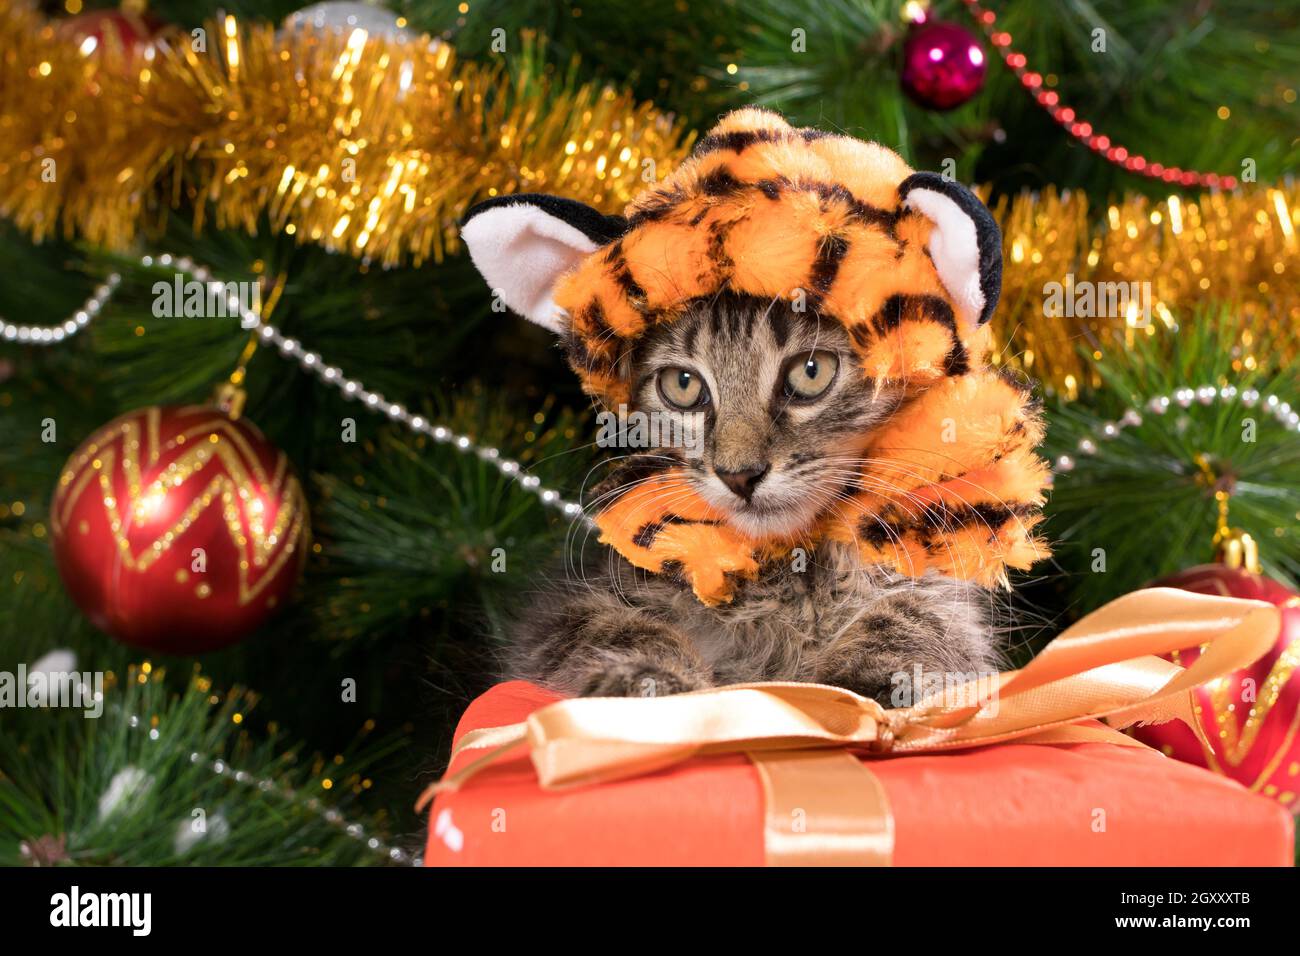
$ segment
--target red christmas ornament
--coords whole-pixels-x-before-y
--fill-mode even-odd
[[[970,100],[983,86],[987,65],[983,50],[973,35],[959,25],[922,19],[914,23],[904,43],[901,82],[904,92],[921,106],[940,111],[952,109]]]
[[[54,554],[62,579],[73,599],[93,623],[123,643],[165,653],[196,653],[236,643],[264,622],[289,597],[301,571],[309,537],[309,520],[303,492],[283,453],[270,444],[256,427],[214,406],[148,407],[122,416],[97,431],[74,452],[60,474],[51,507]]]
[[[1261,574],[1225,564],[1207,564],[1189,569],[1160,580],[1155,585],[1175,587],[1195,592],[1267,601],[1281,609],[1282,627],[1273,650],[1252,665],[1196,690],[1197,714],[1206,737],[1213,745],[1213,753],[1206,750],[1189,728],[1179,721],[1133,729],[1134,736],[1168,755],[1219,772],[1281,803],[1293,813],[1300,811],[1300,677],[1300,594]],[[1196,648],[1171,657],[1177,664],[1190,665],[1200,654]]]
[[[165,26],[162,21],[146,13],[137,13],[126,10],[97,10],[84,13],[60,22],[60,29],[77,43],[86,55],[114,46],[129,54],[138,54],[150,45]]]

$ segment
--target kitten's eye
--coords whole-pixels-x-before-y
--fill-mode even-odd
[[[826,391],[834,380],[838,369],[838,357],[833,353],[825,351],[816,351],[809,354],[799,356],[789,363],[785,381],[785,389],[788,395],[806,399],[818,397]]]
[[[704,387],[701,377],[696,373],[684,368],[673,367],[665,369],[659,373],[658,382],[660,393],[668,404],[683,410],[694,408],[705,403],[708,394]]]

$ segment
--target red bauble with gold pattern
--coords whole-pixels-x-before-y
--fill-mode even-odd
[[[1206,767],[1239,781],[1250,789],[1277,800],[1294,813],[1300,811],[1300,669],[1300,594],[1264,575],[1223,564],[1209,564],[1188,569],[1154,583],[1201,593],[1262,600],[1281,608],[1282,626],[1274,649],[1251,666],[1196,690],[1197,712],[1207,739],[1214,745],[1209,753],[1181,720],[1133,729],[1133,736],[1175,758]],[[1174,662],[1188,665],[1200,655],[1195,649],[1173,656]]]
[[[237,643],[287,601],[300,574],[309,539],[309,517],[302,489],[284,454],[268,442],[256,427],[213,406],[148,407],[129,413],[104,426],[77,449],[61,471],[51,507],[54,555],[67,591],[94,624],[123,643],[159,652],[191,654]]]

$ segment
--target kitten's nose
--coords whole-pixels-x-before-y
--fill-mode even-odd
[[[770,465],[765,464],[760,467],[751,467],[733,471],[726,471],[715,469],[715,473],[730,490],[747,502],[751,499],[757,485],[767,473]]]

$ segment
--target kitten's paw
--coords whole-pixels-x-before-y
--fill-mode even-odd
[[[590,697],[661,697],[699,689],[708,686],[706,682],[694,677],[653,665],[624,664],[596,675],[583,689],[581,696]]]
[[[863,697],[872,698],[886,708],[891,708],[898,705],[893,699],[896,684],[891,674],[881,673],[864,673],[846,670],[816,675],[815,681],[851,691]]]

